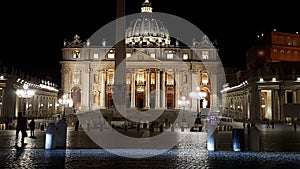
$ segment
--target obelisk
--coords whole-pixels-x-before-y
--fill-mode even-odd
[[[125,36],[125,27],[126,23],[125,16],[125,0],[117,0],[116,23],[116,31],[115,33],[116,37],[115,56],[115,67],[114,82],[113,93],[114,91],[113,98],[113,102],[116,109],[120,113],[125,110],[125,97],[127,92],[126,83],[126,63],[125,61],[126,57]]]

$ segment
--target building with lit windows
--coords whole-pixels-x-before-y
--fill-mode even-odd
[[[0,70],[0,118],[2,122],[3,122],[9,119],[11,121],[17,117],[18,112],[24,112],[28,118],[47,118],[58,113],[57,101],[59,90],[57,89],[57,85],[45,80],[41,80],[35,77],[30,77],[29,75],[25,75],[25,73],[20,74],[20,71],[14,69],[10,69],[4,66],[2,66]]]
[[[177,40],[172,41],[172,38],[163,22],[152,17],[152,7],[150,2],[146,0],[142,5],[140,17],[133,20],[127,27],[125,32],[126,60],[126,82],[127,88],[126,103],[126,108],[133,110],[164,110],[171,113],[182,107],[177,103],[182,96],[186,96],[190,101],[189,110],[196,112],[197,106],[197,101],[189,97],[189,93],[197,89],[206,92],[206,97],[199,101],[203,112],[208,113],[210,108],[214,106],[219,108],[218,91],[218,85],[211,85],[211,79],[217,82],[218,68],[222,67],[219,62],[216,62],[218,55],[218,51],[205,34],[199,41],[191,39],[192,49],[187,47],[181,46]],[[91,110],[113,110],[114,106],[112,88],[114,84],[115,70],[115,58],[120,57],[116,54],[116,50],[115,46],[109,46],[104,37],[99,40],[103,42],[98,46],[91,46],[88,40],[82,41],[78,35],[75,35],[72,41],[64,41],[64,48],[62,49],[63,57],[61,62],[62,68],[62,92],[72,98],[76,112],[85,112]],[[213,74],[206,69],[203,63],[204,62],[217,72]]]
[[[300,39],[300,35],[296,33],[291,33],[279,32],[275,31],[269,32],[261,32],[257,34],[257,42],[247,51],[246,66],[246,70],[238,71],[236,74],[235,83],[228,83],[221,92],[222,94],[222,104],[224,114],[239,119],[249,119],[257,121],[261,121],[267,118],[269,120],[290,122],[295,121],[300,118]]]

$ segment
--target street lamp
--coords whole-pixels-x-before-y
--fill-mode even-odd
[[[68,99],[66,94],[64,94],[61,99],[58,100],[59,104],[63,105],[63,119],[65,116],[65,106],[70,106],[68,105],[72,103],[72,99]]]
[[[189,95],[190,97],[197,100],[197,117],[200,117],[201,115],[201,111],[199,111],[199,103],[200,105],[199,101],[203,99],[207,96],[206,92],[202,91],[201,91],[199,86],[196,87],[196,92],[190,92]]]
[[[26,99],[25,111],[23,111],[27,114],[26,115],[29,113],[27,112],[29,107],[28,103],[28,99],[32,97],[33,95],[34,97],[35,91],[28,88],[30,87],[26,84],[24,84],[23,87],[23,89],[17,89],[16,91],[16,95],[17,93],[18,97]]]
[[[182,122],[186,122],[186,120],[184,116],[185,107],[189,105],[190,103],[190,101],[188,100],[186,100],[186,96],[183,95],[181,98],[181,100],[178,100],[178,104],[183,107],[183,115]]]

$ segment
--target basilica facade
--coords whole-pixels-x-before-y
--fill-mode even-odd
[[[150,1],[146,0],[142,5],[140,17],[135,19],[127,25],[125,33],[125,44],[126,80],[126,108],[133,110],[139,109],[166,110],[173,110],[182,109],[183,106],[192,112],[196,112],[200,107],[202,112],[208,114],[214,106],[216,113],[219,106],[219,101],[218,93],[220,84],[218,82],[220,63],[216,61],[218,57],[218,51],[208,37],[204,35],[198,41],[191,39],[192,47],[183,46],[176,40],[172,41],[172,38],[163,22],[151,17],[152,9]],[[116,74],[115,65],[116,58],[121,57],[116,51],[116,46],[107,45],[105,37],[101,38],[102,42],[99,46],[90,46],[89,40],[84,41],[80,39],[80,35],[75,35],[72,41],[65,41],[64,46],[62,50],[63,56],[61,63],[62,67],[62,87],[63,93],[73,100],[73,105],[76,113],[94,110],[114,110],[113,89]],[[206,93],[204,98],[194,98],[190,97],[190,92],[199,92],[201,91]],[[184,97],[191,102],[187,105],[182,105],[179,101]],[[216,85],[211,83],[216,81]],[[206,69],[209,65],[210,70]]]

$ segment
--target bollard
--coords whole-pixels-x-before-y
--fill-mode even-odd
[[[251,126],[249,130],[249,145],[250,151],[259,151],[260,149],[260,133],[256,126]]]
[[[209,125],[208,127],[207,136],[207,150],[210,151],[215,151],[216,147],[216,139],[215,139],[218,133],[216,128],[213,126]]]
[[[244,129],[238,128],[234,128],[236,129],[232,129],[232,142],[233,150],[236,151],[240,151],[244,150],[245,146],[244,139]]]
[[[66,124],[65,119],[60,120],[57,124],[56,131],[57,129],[56,145],[57,148],[62,148],[62,149],[66,148],[66,144],[67,132],[67,122]]]
[[[181,132],[184,132],[184,126],[181,126]]]
[[[159,129],[160,127],[160,132],[163,132],[163,124],[160,124]]]
[[[56,127],[54,123],[50,123],[47,127],[45,139],[45,149],[52,149],[56,148],[56,141],[55,143],[56,135]]]

